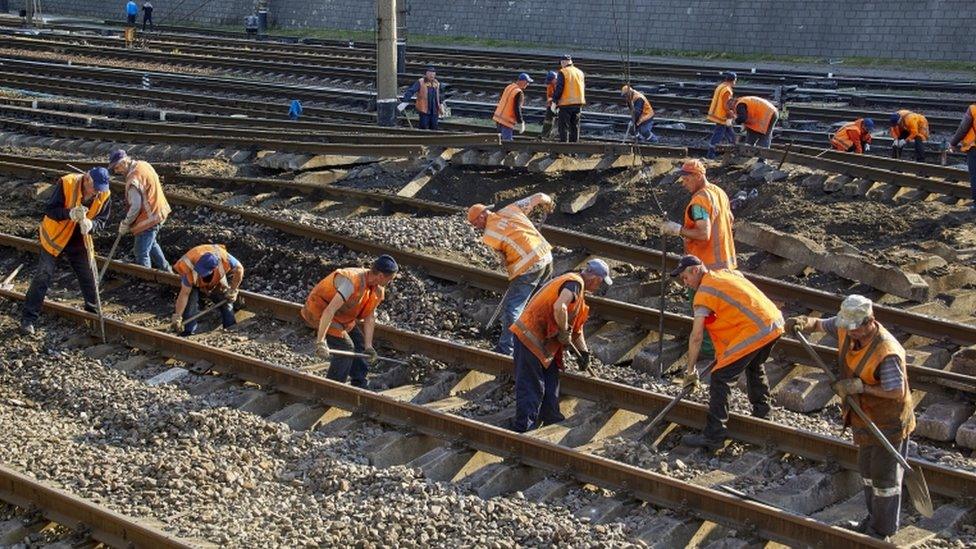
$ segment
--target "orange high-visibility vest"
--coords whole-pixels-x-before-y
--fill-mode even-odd
[[[968,131],[960,142],[959,147],[961,151],[965,152],[972,148],[976,143],[976,103],[970,105],[968,111],[972,122]]]
[[[560,294],[560,289],[565,282],[577,281],[581,287],[579,297],[567,306],[568,324],[573,335],[581,334],[589,313],[589,308],[585,301],[585,285],[581,276],[576,273],[567,273],[546,282],[529,301],[520,316],[509,329],[539,360],[544,367],[549,367],[556,354],[562,352],[562,347],[557,338],[559,330],[554,318],[553,307]]]
[[[71,238],[77,224],[69,218],[61,221],[55,220],[45,215],[39,227],[39,239],[43,249],[53,256],[58,257]],[[70,209],[81,205],[83,196],[82,181],[84,174],[67,174],[60,179],[64,196],[64,208]],[[110,191],[97,192],[86,214],[87,219],[93,220],[110,197]],[[82,235],[86,240],[86,247],[91,241],[91,235]]]
[[[165,221],[171,212],[171,208],[162,190],[158,174],[148,162],[142,161],[135,161],[126,175],[126,200],[128,209],[128,188],[132,185],[142,196],[142,208],[130,227],[130,231],[135,235],[139,234]]]
[[[919,136],[924,140],[929,139],[929,129],[927,119],[922,115],[906,109],[902,109],[897,111],[900,117],[897,125],[890,128],[891,135],[896,139],[901,138],[899,129],[907,131],[909,136],[902,138],[906,140],[913,140]]]
[[[367,268],[347,268],[337,270],[320,281],[311,291],[301,312],[301,316],[310,327],[317,329],[323,312],[337,293],[336,276],[343,277],[352,283],[353,291],[335,313],[327,331],[328,335],[341,338],[350,330],[354,328],[357,322],[370,316],[384,299],[386,290],[381,286],[367,286],[366,281],[366,274],[371,270]]]
[[[705,327],[715,347],[716,364],[713,372],[727,366],[775,340],[784,333],[784,321],[781,313],[774,303],[739,272],[732,270],[706,272],[695,294],[693,305],[706,307],[714,313],[714,321],[706,322]]]
[[[903,392],[898,399],[884,398],[863,394],[854,396],[866,414],[890,440],[902,440],[915,429],[914,408],[908,382],[906,363],[906,353],[903,346],[878,322],[878,332],[873,341],[854,351],[852,339],[848,337],[848,331],[838,327],[838,339],[839,361],[843,378],[860,378],[864,385],[880,385],[878,367],[886,357],[893,355],[898,356],[903,382]],[[850,424],[854,430],[855,440],[859,445],[878,444],[870,434],[865,423],[855,414],[845,412],[845,425]]]
[[[509,281],[528,272],[538,265],[552,262],[551,246],[536,228],[532,222],[516,204],[512,204],[495,213],[489,213],[486,223],[483,239],[486,245],[504,254]]]
[[[510,128],[514,128],[516,121],[516,109],[522,89],[515,82],[507,86],[501,95],[493,116],[494,121],[503,126]]]
[[[770,126],[773,120],[774,116],[778,116],[778,110],[772,103],[765,99],[754,96],[746,96],[739,98],[735,103],[736,109],[740,103],[746,105],[747,117],[744,126],[757,133],[766,134],[771,130]]]
[[[563,79],[563,86],[561,95],[557,100],[557,106],[582,106],[586,104],[585,97],[585,78],[584,73],[573,65],[569,65],[560,69]]]
[[[221,286],[229,286],[225,276],[231,271],[231,267],[225,245],[209,244],[203,244],[190,249],[173,267],[176,272],[189,280],[192,285],[206,292]],[[205,280],[195,271],[195,266],[202,256],[210,252],[218,257],[218,264],[209,280]]]
[[[853,146],[858,154],[863,151],[863,143],[870,143],[872,139],[871,134],[864,129],[863,123],[863,119],[857,119],[854,121],[843,125],[834,135],[831,139],[831,143],[836,150],[843,151],[847,151]]]
[[[553,100],[554,93],[555,93],[556,80],[555,78],[546,85],[546,106],[549,107]]]
[[[733,89],[731,84],[727,82],[722,82],[715,88],[707,116],[707,120],[720,124],[724,124],[728,118],[733,118],[729,109],[730,103],[733,96]]]
[[[684,219],[684,227],[690,229],[695,228],[695,221],[691,216],[692,206],[698,205],[705,209],[711,222],[711,231],[707,240],[701,240],[685,239],[685,253],[697,256],[709,270],[730,269],[735,269],[737,265],[735,247],[733,238],[731,209],[727,195],[720,187],[707,182],[705,186],[693,195],[685,210]]]
[[[434,88],[436,91],[436,103],[433,108],[440,110],[439,88],[440,86],[439,81],[435,79],[429,83],[423,78],[419,78],[419,89],[416,95],[415,102],[415,107],[418,113],[429,114],[428,105],[428,88]]]
[[[645,95],[633,88],[628,101],[632,113],[634,110],[634,106],[638,100],[638,99],[643,100],[643,106],[636,125],[639,126],[652,118],[655,113],[650,103],[647,99]]]

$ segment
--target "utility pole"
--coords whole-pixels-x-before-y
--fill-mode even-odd
[[[396,52],[397,25],[396,0],[377,0],[377,30],[376,59],[377,121],[380,126],[396,126],[397,87]]]
[[[258,0],[257,3],[256,8],[258,19],[258,30],[259,34],[263,35],[267,33],[269,24],[268,18],[269,8],[269,0]]]
[[[406,72],[406,52],[407,30],[407,17],[409,10],[407,6],[407,0],[396,0],[397,8],[397,72],[402,74]]]

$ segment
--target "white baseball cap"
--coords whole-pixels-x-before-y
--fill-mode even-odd
[[[844,299],[836,318],[837,326],[842,329],[849,330],[855,329],[863,325],[873,314],[872,300],[857,294],[853,294]]]

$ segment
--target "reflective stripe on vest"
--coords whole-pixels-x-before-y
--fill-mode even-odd
[[[747,111],[747,117],[744,125],[753,131],[763,134],[767,134],[770,130],[770,126],[774,117],[778,114],[778,109],[770,102],[762,98],[754,96],[746,96],[736,100],[736,105],[741,104],[745,104]]]
[[[516,110],[518,95],[522,93],[521,89],[516,83],[512,83],[505,88],[500,98],[493,115],[493,120],[499,124],[509,128],[514,128],[516,121]]]
[[[969,107],[968,111],[972,121],[968,131],[960,142],[959,146],[961,151],[965,152],[972,148],[976,143],[976,102]]]
[[[639,99],[643,101],[642,111],[636,123],[637,127],[654,117],[654,110],[644,94],[636,90],[632,90],[631,95],[629,100],[629,104],[632,114],[634,113],[634,106]]]
[[[543,284],[526,305],[518,319],[511,325],[510,330],[537,359],[547,368],[561,348],[556,339],[558,332],[552,307],[558,299],[561,287],[567,282],[574,281],[580,284],[580,293],[575,302],[567,310],[567,322],[572,333],[579,333],[588,316],[588,308],[585,303],[585,287],[582,277],[576,273],[566,273]]]
[[[202,289],[207,289],[215,287],[221,284],[227,285],[226,275],[228,262],[226,249],[219,245],[201,245],[191,249],[177,262],[176,269],[181,274],[189,278],[192,286],[196,286]],[[205,253],[212,253],[218,257],[218,264],[215,271],[220,277],[212,277],[212,281],[208,283],[203,281],[195,268],[195,264]]]
[[[328,333],[336,337],[341,337],[360,320],[369,316],[384,299],[384,292],[382,287],[369,288],[366,282],[366,275],[370,269],[360,268],[347,268],[334,271],[324,278],[312,289],[303,308],[305,312],[303,316],[308,324],[317,326],[325,309],[338,292],[336,285],[336,277],[341,277],[349,281],[352,285],[352,292],[343,300],[343,304],[337,309],[329,326]]]
[[[496,249],[500,248],[505,257],[506,266],[510,280],[528,272],[536,265],[552,262],[551,246],[517,205],[513,203],[496,213],[489,215],[484,234],[484,241],[491,247]]]
[[[60,220],[55,220],[45,215],[42,219],[38,231],[40,242],[45,251],[55,257],[60,255],[73,234],[77,223],[70,219]],[[69,210],[82,204],[83,192],[82,186],[83,174],[69,174],[62,177],[60,182],[64,196],[64,207]],[[89,220],[93,220],[100,212],[105,203],[109,200],[110,191],[95,193],[86,215]],[[90,241],[91,235],[82,235],[86,241]]]
[[[711,227],[707,241],[685,239],[685,248],[687,253],[699,257],[709,270],[733,269],[737,267],[734,244],[730,220],[730,207],[727,197],[722,189],[710,183],[706,183],[704,187],[695,194],[685,211],[685,227],[691,229],[695,227],[696,223],[691,216],[691,207],[696,204],[696,197],[704,196],[708,202],[708,211]]]
[[[561,95],[557,101],[557,106],[581,106],[586,104],[585,97],[585,78],[584,73],[571,64],[559,70],[563,77],[563,86]]]
[[[859,135],[863,134],[859,119],[853,122],[848,123],[842,126],[834,135],[831,140],[831,143],[845,151],[851,148],[854,144],[850,137],[849,132],[852,131],[856,131]]]
[[[718,85],[713,93],[713,97],[711,101],[707,117],[708,120],[716,123],[723,124],[730,117],[728,101],[733,97],[733,90],[731,84],[723,82]]]
[[[126,175],[126,192],[131,185],[140,193],[142,201],[141,210],[130,227],[130,230],[135,236],[165,221],[171,212],[171,208],[163,192],[158,175],[149,163],[142,161],[135,161]],[[128,191],[124,196],[128,207]]]

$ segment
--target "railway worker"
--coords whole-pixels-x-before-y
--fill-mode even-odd
[[[240,285],[245,272],[242,263],[226,251],[224,245],[204,244],[190,249],[176,264],[175,271],[181,278],[181,287],[175,302],[174,311],[171,321],[174,332],[182,336],[192,335],[196,331],[197,321],[184,322],[196,314],[204,303],[204,296],[215,304],[227,301],[218,308],[220,313],[223,327],[227,329],[236,324],[233,306],[237,299]]]
[[[146,31],[147,24],[152,29],[154,25],[152,18],[154,8],[150,0],[145,0],[142,5],[143,15],[143,19],[142,30]]]
[[[436,77],[436,72],[433,66],[427,66],[425,75],[407,89],[397,109],[401,112],[408,106],[410,99],[416,95],[415,106],[419,116],[419,129],[437,130],[439,117],[445,114],[440,94],[440,84]]]
[[[656,143],[660,139],[652,132],[655,114],[651,104],[644,94],[628,85],[624,85],[621,90],[621,94],[624,98],[631,112],[632,118],[629,127],[633,128],[635,139],[640,142]]]
[[[568,347],[574,347],[579,353],[580,368],[589,368],[590,358],[583,331],[589,309],[585,302],[585,292],[595,292],[603,284],[612,285],[608,264],[599,259],[591,259],[580,273],[566,273],[549,281],[539,289],[510,328],[516,338],[514,345],[514,366],[516,401],[516,414],[511,425],[512,429],[519,432],[529,431],[545,424],[558,423],[566,418],[559,411],[559,370],[563,368],[563,351]]]
[[[824,331],[839,341],[840,376],[833,386],[835,392],[844,400],[849,394],[857,401],[866,414],[903,456],[907,454],[909,436],[915,427],[912,397],[907,375],[905,349],[874,317],[871,299],[858,295],[850,295],[842,302],[838,315],[824,319],[797,317],[789,319],[787,326],[791,331],[794,326],[803,332]],[[851,425],[858,450],[858,462],[863,481],[868,516],[864,519],[850,524],[855,530],[879,537],[892,535],[898,530],[903,470],[897,462],[868,431],[864,422],[844,405],[843,416],[845,427]]]
[[[512,141],[516,125],[519,134],[524,133],[525,125],[522,113],[522,109],[524,102],[524,90],[534,80],[525,72],[519,74],[516,82],[510,84],[503,90],[493,115],[493,119],[501,135],[502,141]]]
[[[707,116],[708,120],[716,124],[709,142],[707,158],[711,159],[716,157],[716,146],[724,142],[735,144],[735,134],[732,128],[735,116],[732,109],[733,105],[733,91],[738,75],[732,71],[722,72],[723,81],[715,87]]]
[[[546,138],[550,137],[556,115],[553,108],[554,97],[557,75],[556,71],[548,71],[545,82],[546,86],[546,101],[545,106],[546,108],[540,138]]]
[[[582,107],[586,104],[585,97],[585,74],[574,65],[570,55],[564,55],[560,62],[561,68],[557,73],[556,82],[553,93],[554,101],[549,109],[557,115],[558,134],[560,142],[578,142],[579,138]]]
[[[891,158],[901,158],[903,147],[910,141],[914,143],[915,159],[919,163],[925,161],[924,143],[929,137],[929,127],[927,119],[923,115],[903,109],[891,114],[890,119],[890,132],[894,140],[891,152]]]
[[[162,189],[158,174],[148,162],[137,160],[127,155],[126,151],[119,149],[110,153],[108,169],[125,178],[125,197],[127,208],[126,216],[119,224],[119,233],[123,235],[129,233],[134,236],[133,252],[136,264],[149,268],[153,267],[171,273],[172,269],[157,241],[158,232],[171,212],[171,208]]]
[[[57,262],[60,257],[66,257],[78,281],[84,300],[84,309],[89,312],[97,313],[97,288],[87,247],[91,242],[91,232],[103,230],[110,214],[109,172],[104,168],[94,168],[85,173],[64,175],[57,183],[45,208],[45,213],[39,228],[39,238],[42,248],[39,253],[38,265],[26,296],[20,328],[23,335],[35,334],[34,324],[39,316],[46,293],[53,278]]]
[[[494,350],[499,353],[511,355],[513,351],[513,335],[508,329],[521,313],[527,302],[539,285],[552,276],[552,261],[551,246],[528,217],[538,208],[546,215],[554,210],[555,204],[552,198],[544,193],[537,193],[512,203],[495,213],[482,204],[474,204],[468,210],[467,214],[470,225],[483,232],[483,242],[501,256],[508,272],[509,286],[500,305],[501,311],[502,332]]]
[[[349,377],[354,387],[367,388],[367,365],[375,364],[378,356],[373,346],[373,340],[376,320],[375,309],[384,300],[386,287],[394,278],[399,269],[396,262],[390,255],[382,255],[375,260],[370,268],[346,268],[336,270],[320,281],[311,291],[301,311],[301,316],[308,326],[316,331],[315,350],[317,357],[331,361],[326,377],[344,384]],[[366,354],[371,357],[367,360],[359,357],[333,356],[329,355],[332,349]]]
[[[765,99],[754,96],[743,96],[734,101],[735,118],[734,123],[743,125],[746,133],[743,142],[749,145],[770,148],[774,128],[779,118],[779,112],[775,105]]]
[[[967,163],[973,201],[970,206],[970,212],[976,213],[976,103],[972,103],[967,109],[955,133],[950,140],[949,145],[950,152],[956,149],[967,154]]]
[[[135,38],[136,20],[139,8],[134,0],[129,0],[125,7],[126,10],[127,24],[124,30],[124,35],[126,47],[132,47]]]
[[[845,123],[833,136],[830,141],[834,149],[843,152],[853,152],[861,154],[870,150],[870,144],[872,140],[872,132],[875,126],[873,119],[869,118],[857,119],[852,122]]]
[[[696,291],[693,305],[694,317],[692,332],[689,338],[687,363],[683,382],[684,386],[697,385],[700,379],[696,367],[705,332],[715,344],[715,361],[711,372],[709,386],[709,409],[704,430],[701,434],[686,435],[681,439],[683,444],[715,450],[723,446],[727,434],[728,402],[732,384],[745,370],[748,396],[754,417],[766,418],[771,410],[770,391],[763,366],[774,344],[784,332],[784,322],[781,313],[774,303],[740,273],[734,270],[711,270],[695,255],[685,255],[671,273],[671,277],[680,277],[682,284]]]

